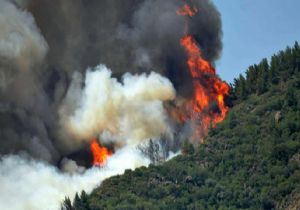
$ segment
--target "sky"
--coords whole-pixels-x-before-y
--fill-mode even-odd
[[[221,58],[217,61],[216,66],[217,72],[223,80],[225,80],[230,83],[241,73],[245,72],[250,65],[258,63],[264,58],[269,58],[280,50],[285,49],[288,45],[292,46],[296,41],[300,42],[300,0],[213,0],[221,15],[223,26],[223,52]]]

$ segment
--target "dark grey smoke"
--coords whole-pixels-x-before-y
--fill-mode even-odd
[[[24,29],[12,29],[0,33],[0,153],[14,153],[25,150],[35,157],[52,162],[57,161],[61,154],[70,152],[70,150],[61,146],[62,137],[57,134],[58,126],[58,108],[64,97],[74,71],[84,72],[87,67],[103,63],[113,70],[117,77],[125,72],[148,72],[154,70],[170,78],[179,94],[186,95],[191,93],[191,81],[185,65],[186,57],[180,44],[180,40],[188,23],[189,33],[193,35],[201,47],[206,58],[213,63],[219,57],[222,46],[221,39],[222,34],[220,15],[210,0],[195,0],[191,1],[169,0],[69,0],[20,0],[16,1],[0,0],[0,15],[6,16],[8,20],[12,21],[11,25],[20,22]],[[177,16],[175,11],[186,2],[195,4],[199,11],[193,18]],[[7,50],[12,47],[4,44],[9,42],[21,44],[21,52],[7,54]],[[9,27],[10,21],[0,21],[0,28]],[[9,7],[13,12],[4,11],[4,6]],[[12,33],[17,30],[16,36]]]
[[[155,70],[167,75],[178,88],[187,82],[182,82],[182,78],[189,80],[188,73],[185,69],[185,55],[179,42],[186,28],[185,24],[188,23],[189,33],[194,35],[203,50],[205,57],[212,62],[219,57],[221,46],[221,25],[220,16],[211,1],[205,0],[192,1],[199,9],[199,13],[192,18],[177,16],[176,11],[186,1],[176,0],[128,0],[124,1],[110,0],[84,0],[80,1],[68,0],[63,1],[59,0],[50,1],[46,0],[32,0],[28,7],[36,19],[37,24],[41,30],[50,47],[48,57],[50,68],[57,68],[66,72],[85,71],[87,66],[93,66],[103,62],[117,74],[130,71],[134,72]]]

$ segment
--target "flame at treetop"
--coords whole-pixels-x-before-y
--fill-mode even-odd
[[[107,147],[101,147],[103,146],[99,145],[96,138],[93,138],[90,143],[90,147],[93,157],[93,164],[94,166],[98,166],[102,167],[106,164],[107,158],[109,158],[112,154],[113,153],[106,148]]]
[[[184,48],[186,52],[187,56],[187,64],[188,68],[193,80],[194,92],[194,97],[190,102],[189,107],[192,107],[192,112],[189,118],[195,126],[194,139],[203,137],[207,132],[210,124],[213,126],[222,121],[223,121],[228,111],[228,107],[225,105],[224,100],[225,96],[229,94],[229,88],[228,84],[224,82],[216,75],[216,71],[208,61],[203,58],[201,50],[197,43],[191,35],[185,34],[181,39],[180,43]],[[177,15],[183,15],[191,17],[195,15],[198,11],[194,6],[192,11],[191,7],[185,4],[184,6],[177,11]]]
[[[178,15],[187,16],[191,17],[195,15],[198,11],[199,10],[195,7],[190,7],[190,6],[186,4],[181,8],[176,11],[176,12]]]
[[[202,58],[200,49],[193,38],[189,35],[185,35],[181,40],[181,44],[185,49],[188,56],[187,64],[190,72],[193,79],[194,87],[194,93],[193,108],[194,112],[198,113],[204,111],[213,102],[217,103],[219,109],[217,113],[208,113],[211,117],[211,121],[214,125],[222,121],[225,117],[228,111],[228,107],[224,104],[224,96],[229,94],[229,87],[227,83],[221,81],[221,79],[217,77],[215,70],[208,61]]]

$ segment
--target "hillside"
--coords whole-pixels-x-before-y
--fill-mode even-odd
[[[300,209],[300,49],[297,42],[293,47],[274,55],[269,62],[265,58],[257,65],[250,66],[245,75],[236,79],[232,87],[232,102],[233,106],[226,119],[215,128],[210,130],[209,134],[205,139],[205,143],[195,147],[186,142],[182,147],[183,155],[180,155],[161,165],[138,168],[134,171],[127,170],[124,175],[112,177],[104,181],[101,186],[93,191],[91,195],[87,195],[83,192],[76,197],[72,205],[69,199],[65,200],[62,209],[71,210],[130,209],[261,209],[269,210],[274,209]]]

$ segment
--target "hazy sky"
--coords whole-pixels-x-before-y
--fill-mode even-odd
[[[241,73],[245,71],[248,66],[257,63],[264,57],[269,58],[279,50],[283,49],[288,45],[293,45],[296,40],[300,42],[300,0],[213,0],[221,13],[223,25],[223,53],[221,58],[217,63],[217,71],[221,78],[229,82],[230,82]]]

